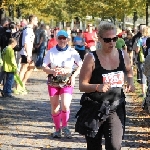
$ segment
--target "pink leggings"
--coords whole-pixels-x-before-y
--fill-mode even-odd
[[[48,85],[48,88],[49,96],[53,96],[52,97],[56,95],[60,95],[64,93],[67,93],[72,94],[73,90],[73,87],[69,86],[63,87],[64,88],[56,87],[55,87]]]

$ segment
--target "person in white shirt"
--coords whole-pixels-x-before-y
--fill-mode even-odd
[[[70,110],[70,106],[72,98],[73,87],[75,83],[75,77],[79,74],[81,66],[82,66],[82,61],[78,53],[75,49],[68,46],[68,33],[64,30],[60,30],[57,34],[56,36],[58,44],[49,51],[47,53],[45,57],[44,56],[43,67],[43,71],[47,73],[48,75],[48,90],[50,98],[51,106],[51,112],[52,116],[55,126],[56,131],[52,134],[53,138],[60,138],[61,136],[61,129],[64,134],[65,137],[70,138],[71,138],[71,133],[68,127],[67,123],[69,119]],[[59,97],[61,98],[61,112],[60,110]],[[75,71],[74,69],[75,65],[77,66]],[[62,120],[62,129],[60,124],[61,123]]]
[[[30,15],[29,18],[29,23],[26,28],[23,32],[22,43],[23,47],[21,51],[20,50],[21,60],[21,65],[20,74],[19,74],[23,84],[23,88],[20,88],[18,84],[17,87],[17,89],[15,93],[18,94],[26,94],[27,92],[26,87],[25,89],[25,85],[31,73],[35,67],[34,60],[33,62],[32,56],[32,52],[34,40],[35,36],[33,30],[34,26],[37,26],[38,22],[38,20],[36,16],[32,15]]]

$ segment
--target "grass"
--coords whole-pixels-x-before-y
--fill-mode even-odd
[[[133,131],[137,131],[137,136],[136,134],[134,141],[135,139],[138,144],[137,149],[138,150],[146,150],[150,144],[149,135],[150,137],[150,127],[149,129],[150,121],[150,114],[144,110],[142,109],[141,105],[143,101],[143,97],[138,96],[142,93],[142,89],[141,86],[137,81],[136,67],[134,67],[134,71],[133,69],[134,75],[135,92],[136,93],[129,93],[131,94],[128,94],[132,96],[133,104],[131,105],[135,106],[134,105],[136,106],[131,109],[133,110],[129,110],[134,114],[134,118],[130,119],[135,126],[130,127],[131,134]],[[144,144],[143,145],[143,140],[146,143]]]

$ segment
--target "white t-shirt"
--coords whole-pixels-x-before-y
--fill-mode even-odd
[[[32,28],[31,28],[27,26],[27,28],[23,31],[22,44],[24,46],[26,42],[27,47],[29,50],[29,54],[28,55],[31,56],[32,56],[33,42],[34,44],[35,35]],[[26,52],[24,48],[22,48],[21,52],[20,50],[20,55],[24,55],[27,56],[27,53]]]
[[[82,65],[82,61],[78,53],[74,48],[68,47],[69,48],[65,51],[58,51],[56,48],[56,46],[54,47],[49,51],[47,53],[45,57],[44,58],[43,63],[43,67],[45,67],[49,65],[50,65],[52,69],[56,68],[57,67],[66,67],[72,69],[72,72],[75,67],[76,66],[80,66]]]

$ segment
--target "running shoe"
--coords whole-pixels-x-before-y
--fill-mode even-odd
[[[59,131],[54,131],[56,132],[52,133],[52,137],[55,138],[61,138],[61,130],[57,130]]]
[[[64,137],[69,138],[69,139],[72,138],[71,132],[70,131],[68,127],[66,126],[67,127],[62,127],[62,131],[64,135]]]

